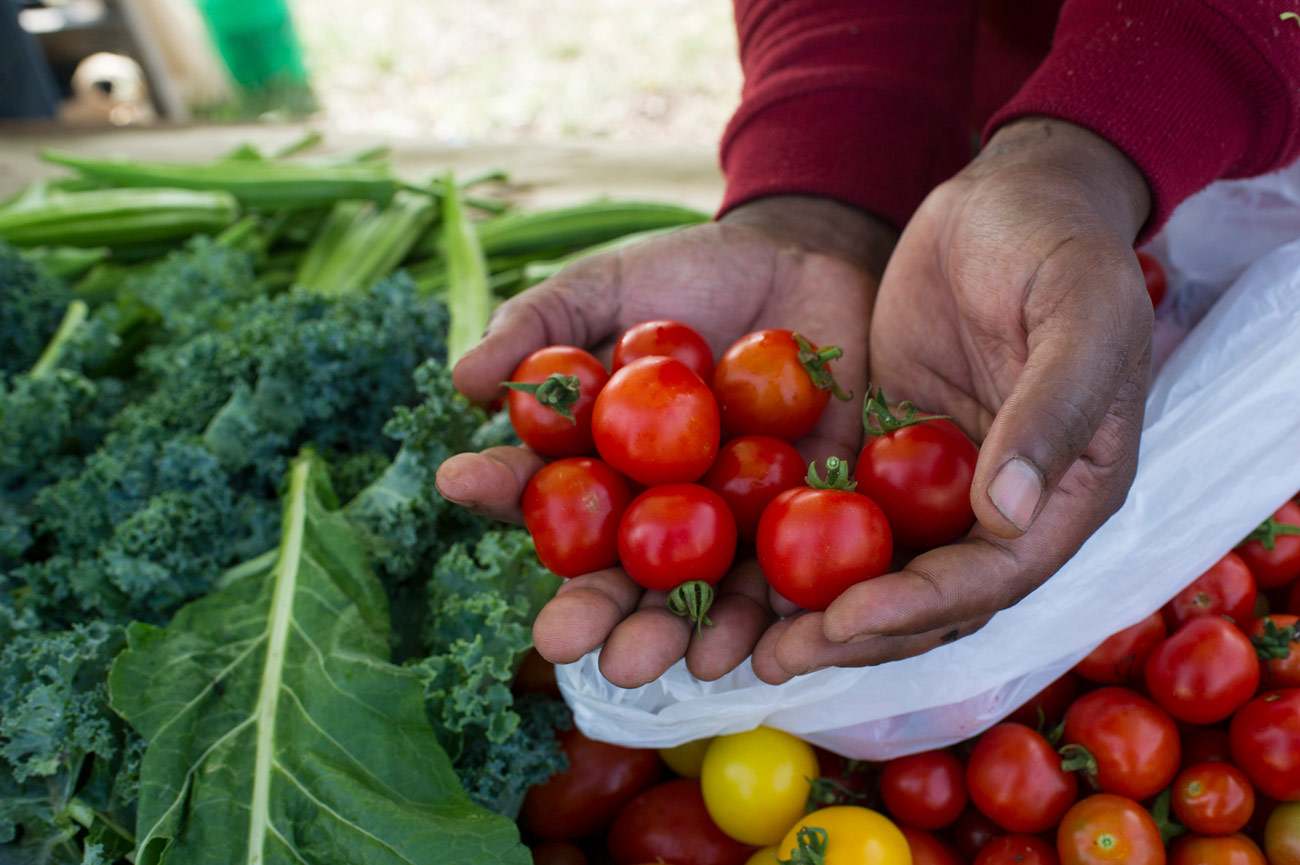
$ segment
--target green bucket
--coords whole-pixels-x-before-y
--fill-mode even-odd
[[[289,10],[284,0],[197,0],[197,5],[206,21],[214,42],[232,77],[241,89],[253,92],[307,87],[308,79],[301,49]]]

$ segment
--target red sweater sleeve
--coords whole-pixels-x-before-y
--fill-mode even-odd
[[[722,139],[721,160],[727,186],[721,213],[752,198],[791,192],[829,196],[871,211],[901,228],[926,193],[969,161],[973,145],[968,124],[971,108],[971,71],[976,27],[973,0],[734,0],[744,84],[741,103]]]
[[[1178,203],[1216,179],[1258,175],[1285,166],[1300,156],[1300,28],[1297,21],[1280,18],[1281,12],[1300,9],[1300,0],[1069,0],[1063,5],[1051,52],[1011,101],[992,118],[984,134],[1019,116],[1044,115],[1069,120],[1103,136],[1125,152],[1146,177],[1152,193],[1152,211],[1142,237],[1155,233]]]

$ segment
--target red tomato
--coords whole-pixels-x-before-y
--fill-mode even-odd
[[[903,402],[897,415],[890,410],[882,392],[864,402],[867,438],[856,463],[855,476],[859,492],[876,501],[886,513],[895,543],[906,547],[925,548],[942,545],[965,535],[975,520],[969,492],[979,449],[954,422],[943,417],[918,418],[912,404]]]
[[[1074,671],[1084,678],[1099,684],[1127,684],[1142,678],[1146,661],[1152,649],[1168,635],[1167,627],[1161,611],[1156,611],[1141,621],[1110,636],[1075,666]]]
[[[1080,678],[1068,670],[1004,719],[1022,724],[1041,731],[1054,727],[1062,720],[1068,707],[1078,695],[1081,689]]]
[[[1191,727],[1182,733],[1181,767],[1185,768],[1202,763],[1211,762],[1230,762],[1230,748],[1227,730],[1214,727]]]
[[[523,443],[542,456],[557,458],[582,455],[593,451],[592,414],[596,397],[609,379],[608,373],[594,356],[580,348],[569,346],[549,346],[532,353],[521,362],[512,375],[510,385],[521,384],[533,386],[523,389],[512,387],[505,396],[512,427]]]
[[[764,509],[780,492],[803,485],[807,467],[800,453],[789,443],[772,437],[755,435],[735,438],[722,445],[712,466],[700,482],[721,495],[727,503],[736,519],[739,538],[751,541],[755,538],[758,523]]]
[[[758,562],[770,585],[785,599],[807,610],[823,610],[850,585],[887,573],[893,550],[890,528],[882,509],[868,497],[846,489],[802,487],[781,492],[764,510],[757,529],[756,546]],[[834,458],[827,460],[833,487],[843,478],[844,465]]]
[[[1257,592],[1253,575],[1242,559],[1233,552],[1229,552],[1166,604],[1162,611],[1169,630],[1173,631],[1190,618],[1205,615],[1225,615],[1242,627],[1253,618]]]
[[[966,860],[949,844],[931,833],[911,828],[904,825],[898,825],[900,830],[906,838],[912,859],[912,865],[965,865]]]
[[[1239,546],[1236,550],[1254,575],[1257,586],[1263,590],[1282,586],[1300,578],[1300,535],[1288,532],[1300,532],[1300,503],[1289,501],[1283,505]]]
[[[1236,767],[1224,762],[1208,762],[1192,766],[1180,772],[1173,784],[1171,806],[1179,821],[1192,832],[1204,835],[1227,835],[1241,830],[1249,821],[1255,806],[1254,790],[1245,774]]]
[[[1167,275],[1163,266],[1157,258],[1150,254],[1143,251],[1137,251],[1136,253],[1143,275],[1148,293],[1154,307],[1158,307],[1167,292]]]
[[[530,789],[526,794],[520,817],[521,825],[536,837],[543,839],[576,839],[602,831],[608,827],[621,807],[658,780],[663,765],[655,749],[631,749],[589,739],[575,728],[557,732],[557,737],[569,763],[568,767],[545,782]]]
[[[648,356],[662,356],[675,358],[683,363],[707,383],[712,380],[714,365],[712,351],[702,336],[692,328],[679,322],[668,320],[653,320],[640,323],[631,327],[620,336],[614,347],[611,367],[614,372],[635,360]]]
[[[646,357],[628,364],[615,373],[597,397],[592,416],[592,427],[597,451],[610,466],[636,481],[646,485],[695,481],[705,474],[715,458],[720,440],[717,404],[705,383],[679,360],[663,357]]]
[[[886,764],[880,777],[880,793],[887,810],[895,820],[918,829],[933,830],[949,825],[961,815],[967,803],[967,797],[962,764],[952,753],[939,749],[892,759]]]
[[[629,801],[616,816],[608,834],[607,845],[615,865],[630,865],[660,861],[677,865],[742,865],[754,849],[730,838],[710,818],[706,809],[699,781],[694,779],[676,779],[652,787]]]
[[[533,865],[587,865],[588,859],[580,847],[568,840],[543,840],[531,846],[530,850],[532,857]]]
[[[1168,865],[1269,865],[1263,853],[1256,844],[1245,835],[1237,834],[1217,837],[1186,836],[1175,839],[1169,852]]]
[[[1032,833],[1045,831],[1056,825],[1075,799],[1077,784],[1075,776],[1061,768],[1061,758],[1042,735],[1023,725],[1005,722],[994,726],[979,736],[965,766],[970,800],[986,815],[1005,830],[1018,833]]]
[[[965,860],[972,860],[985,845],[1005,831],[976,808],[971,805],[963,813],[945,832]]]
[[[1145,667],[1147,688],[1158,704],[1176,718],[1195,724],[1213,724],[1228,717],[1254,694],[1259,683],[1260,671],[1254,647],[1244,633],[1225,619],[1215,616],[1194,617],[1152,650]]]
[[[1261,661],[1261,688],[1265,690],[1300,687],[1300,615],[1275,614],[1255,619],[1249,631],[1252,642],[1256,647]]]
[[[1010,834],[997,837],[984,846],[974,860],[973,865],[1059,865],[1059,858],[1054,846],[1041,838],[1033,835],[1017,834]]]
[[[554,573],[567,578],[614,566],[618,563],[617,532],[619,522],[632,497],[625,479],[600,460],[588,457],[573,457],[550,463],[536,472],[526,485],[521,501],[525,525],[533,539],[540,562]]]
[[[1062,740],[1066,745],[1061,751],[1068,767],[1078,764],[1099,790],[1139,800],[1156,795],[1170,783],[1178,772],[1180,751],[1179,732],[1173,719],[1153,701],[1124,687],[1108,686],[1082,695],[1070,707],[1065,716]]]
[[[1074,804],[1063,817],[1057,831],[1057,851],[1063,865],[1101,865],[1105,863],[1121,863],[1125,865],[1164,865],[1166,853],[1163,841],[1154,820],[1141,805],[1130,799],[1112,794],[1101,793],[1090,796]]]
[[[1263,833],[1264,851],[1271,865],[1300,865],[1300,802],[1278,805],[1268,817]]]
[[[840,399],[847,399],[830,376],[828,361],[843,354],[839,348],[818,349],[790,330],[770,329],[751,332],[733,343],[718,361],[713,380],[713,389],[721,409],[722,426],[732,436],[762,434],[793,442],[809,433],[816,424],[834,392]]]
[[[1300,801],[1300,688],[1290,688],[1271,692],[1255,698],[1239,709],[1232,719],[1229,730],[1231,751],[1234,763],[1245,772],[1257,791],[1284,802]]]
[[[698,484],[674,483],[654,486],[637,496],[626,509],[618,530],[618,552],[623,566],[632,579],[647,589],[669,591],[686,582],[701,581],[715,585],[731,566],[737,544],[735,521],[721,496]]]

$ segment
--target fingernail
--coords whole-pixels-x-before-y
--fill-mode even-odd
[[[999,471],[989,487],[989,496],[1000,512],[1022,532],[1028,530],[1043,492],[1043,482],[1036,468],[1022,458],[1014,458],[1005,464]]]

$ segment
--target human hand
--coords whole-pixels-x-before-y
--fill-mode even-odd
[[[920,653],[975,631],[997,611],[1015,603],[1050,577],[1123,502],[1134,476],[1148,379],[1153,312],[1131,243],[1149,214],[1149,194],[1143,177],[1117,149],[1087,130],[1062,121],[1034,117],[1003,127],[969,166],[929,195],[905,229],[884,275],[872,321],[870,362],[873,383],[895,400],[910,400],[926,412],[949,415],[982,445],[971,489],[977,524],[965,540],[918,555],[901,570],[851,587],[823,613],[804,614],[775,623],[755,649],[754,669],[772,683],[821,667],[875,664]]]
[[[717,356],[742,334],[768,327],[793,328],[820,346],[837,345],[845,352],[832,366],[842,388],[860,397],[867,385],[867,334],[876,287],[894,238],[894,231],[866,214],[827,199],[779,196],[744,204],[718,222],[686,229],[617,251],[584,259],[543,283],[501,305],[482,340],[452,370],[456,389],[473,400],[491,401],[525,355],[546,345],[567,344],[591,349],[608,364],[614,340],[629,326],[649,319],[672,318],[698,330]],[[645,592],[617,567],[567,580],[535,620],[534,641],[541,655],[557,663],[571,662],[602,644],[601,671],[612,683],[629,688],[654,680],[682,656],[698,678],[715,679],[742,663],[774,616],[761,572],[753,561],[740,563],[720,584],[709,616],[714,625],[698,633],[690,622],[667,611],[664,592]],[[524,486],[544,460],[522,448],[494,448],[479,454],[461,454],[447,460],[437,471],[437,487],[445,497],[485,516],[520,523],[519,499]],[[832,401],[812,434],[797,444],[806,460],[854,456],[861,442],[861,420],[855,403]]]

